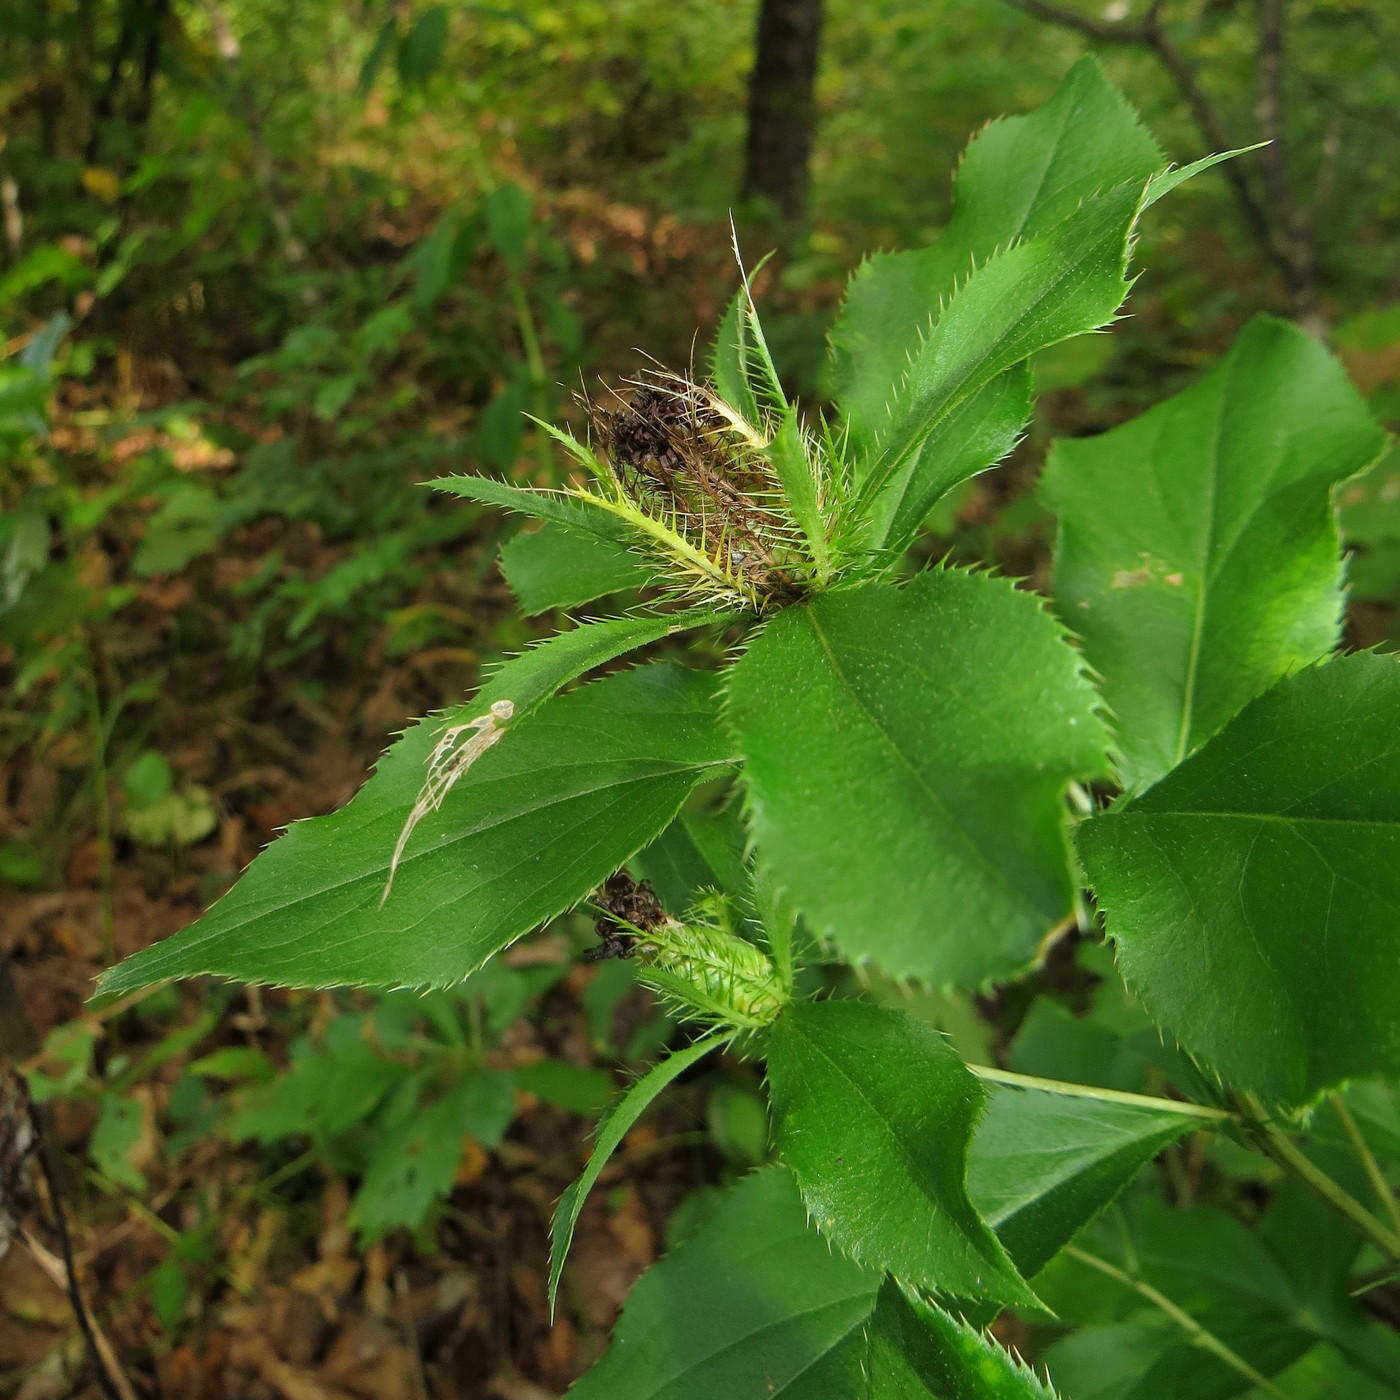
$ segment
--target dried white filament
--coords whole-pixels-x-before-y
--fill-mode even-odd
[[[451,789],[481,755],[501,738],[514,713],[514,703],[508,699],[493,702],[488,712],[465,723],[448,728],[442,735],[430,756],[426,777],[398,838],[392,857],[387,881],[379,904],[382,908],[391,890],[397,867],[414,829],[426,815],[439,809]]]

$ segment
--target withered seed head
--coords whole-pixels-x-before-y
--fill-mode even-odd
[[[725,568],[740,575],[758,593],[775,601],[794,601],[802,590],[783,557],[784,523],[772,509],[775,484],[769,471],[734,436],[732,424],[714,408],[706,392],[678,376],[639,383],[618,410],[589,408],[595,439],[627,489],[690,536],[707,555],[721,559]]]
[[[631,957],[636,941],[635,930],[649,932],[667,922],[669,917],[648,881],[637,882],[624,870],[611,875],[594,897],[594,903],[606,913],[594,925],[601,943],[590,955],[592,960],[606,960]]]

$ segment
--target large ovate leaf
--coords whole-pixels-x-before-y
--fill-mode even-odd
[[[905,1014],[850,1000],[795,1004],[784,1012],[770,1032],[767,1069],[776,1145],[797,1181],[817,1228],[855,1258],[916,1287],[949,1295],[1038,1306],[1034,1297],[969,1199],[966,1186],[968,1144],[983,1101],[983,1087],[939,1033]]]
[[[1257,699],[1200,751],[1147,792],[1081,827],[1080,850],[1126,978],[1154,1018],[1226,1079],[1275,1101],[1297,1104],[1348,1078],[1400,1073],[1400,722],[1400,664],[1391,658],[1359,653],[1288,677]]]
[[[1084,640],[1085,656],[1103,679],[1103,695],[1116,724],[1116,746],[1125,787],[1141,790],[1178,764],[1275,679],[1333,650],[1340,636],[1342,564],[1331,502],[1332,487],[1377,457],[1385,438],[1341,368],[1322,346],[1288,323],[1260,317],[1249,324],[1226,357],[1197,384],[1140,417],[1099,437],[1057,442],[1046,471],[1042,495],[1060,517],[1054,592],[1063,617]]]
[[[874,256],[852,278],[832,339],[838,398],[857,455],[871,456],[878,437],[886,431],[893,402],[914,354],[946,301],[976,265],[1019,240],[1047,231],[1072,214],[1085,199],[1133,179],[1146,179],[1165,163],[1157,145],[1091,58],[1077,63],[1049,103],[1029,115],[998,120],[985,127],[969,145],[957,173],[953,214],[939,240],[929,248]]]
[[[578,629],[505,666],[473,704],[480,713],[496,700],[519,698],[524,711],[421,824],[401,861],[392,893],[380,908],[396,840],[414,802],[438,726],[422,723],[396,745],[362,793],[339,814],[298,824],[255,862],[243,880],[201,920],[108,973],[99,990],[108,998],[163,979],[208,973],[286,985],[429,986],[459,981],[511,940],[574,904],[668,824],[693,786],[726,764],[728,745],[716,724],[713,678],[665,663],[624,672],[530,710],[533,695],[670,629],[666,619],[628,620]]]
[[[570,1400],[852,1400],[862,1394],[863,1329],[881,1280],[831,1249],[809,1227],[801,1200],[789,1172],[771,1167],[746,1178],[693,1237],[669,1253],[640,1279],[625,1305],[610,1348],[569,1393]]]
[[[732,673],[726,709],[745,761],[752,824],[760,859],[819,936],[832,937],[851,958],[870,957],[892,973],[967,986],[1014,974],[1030,962],[1043,935],[1069,911],[1073,897],[1061,799],[1067,780],[1103,771],[1105,735],[1077,657],[1037,599],[994,577],[941,568],[920,575],[902,590],[878,584],[829,594],[775,616]]]
[[[886,1281],[867,1329],[866,1400],[1054,1400],[1053,1393],[1032,1370],[980,1331],[906,1293],[895,1283]]]
[[[645,586],[655,572],[629,550],[589,534],[582,534],[556,523],[548,523],[536,532],[518,534],[501,548],[501,570],[520,603],[522,613],[529,616],[557,608],[572,608],[623,589]]]
[[[976,1209],[995,1232],[1021,1273],[1030,1278],[1164,1148],[1202,1121],[1162,1107],[995,1085],[988,1090],[986,1112],[977,1127],[969,1158],[967,1188]]]

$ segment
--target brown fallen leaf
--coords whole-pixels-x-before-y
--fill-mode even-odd
[[[310,1372],[287,1362],[278,1356],[271,1343],[265,1336],[254,1333],[239,1338],[232,1353],[235,1358],[253,1369],[285,1400],[354,1400],[347,1392],[324,1384]]]

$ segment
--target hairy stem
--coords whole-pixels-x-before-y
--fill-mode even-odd
[[[1150,1302],[1188,1334],[1193,1344],[1213,1355],[1266,1394],[1288,1400],[1286,1393],[1225,1343],[1153,1286],[1129,1274],[1106,1260],[1069,1244],[1064,1253],[1114,1280]]]

